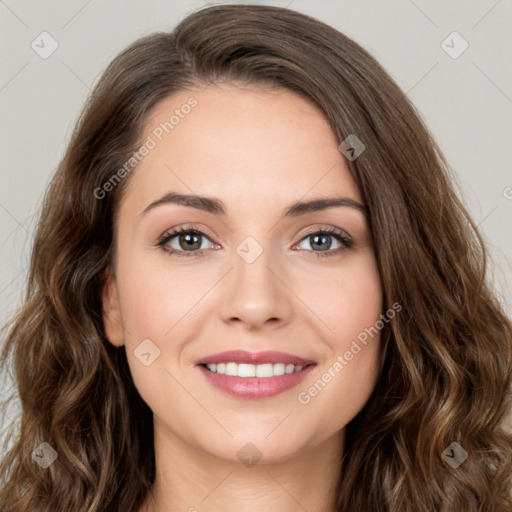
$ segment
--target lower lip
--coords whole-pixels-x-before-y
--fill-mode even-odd
[[[264,378],[252,377],[248,378],[233,376],[212,372],[202,365],[198,367],[212,385],[232,396],[239,398],[250,399],[260,399],[275,396],[296,386],[312,371],[316,364],[312,364],[305,367],[300,371],[285,375]]]

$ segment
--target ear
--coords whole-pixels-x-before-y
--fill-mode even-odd
[[[102,278],[103,283],[101,290],[102,313],[105,333],[110,343],[117,347],[124,345],[124,334],[122,321],[117,294],[117,289],[116,284],[110,269],[108,269],[103,273]]]

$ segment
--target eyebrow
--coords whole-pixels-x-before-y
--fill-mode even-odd
[[[169,192],[157,200],[151,203],[145,208],[141,214],[142,217],[158,206],[166,204],[177,204],[224,216],[228,213],[224,204],[220,199],[204,196],[181,194],[173,192]],[[308,213],[320,211],[330,208],[337,207],[349,207],[355,209],[360,212],[367,218],[369,214],[368,207],[350,198],[342,197],[332,197],[330,198],[322,198],[304,202],[297,202],[292,204],[283,210],[281,218],[293,218]]]

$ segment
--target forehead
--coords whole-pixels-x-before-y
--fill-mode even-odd
[[[126,199],[136,202],[139,210],[160,195],[169,191],[221,197],[229,207],[230,201],[254,206],[257,201],[287,203],[305,196],[331,196],[336,193],[360,201],[359,191],[338,148],[339,142],[324,116],[315,106],[300,96],[286,89],[270,89],[259,86],[239,86],[231,83],[181,91],[160,101],[149,114],[143,127],[141,141],[151,137],[154,146],[136,167],[127,190]]]

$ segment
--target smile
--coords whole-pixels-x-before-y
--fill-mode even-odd
[[[238,364],[234,362],[228,362],[215,364],[215,363],[204,365],[212,372],[232,376],[236,376],[244,378],[249,378],[253,377],[266,378],[294,373],[302,370],[303,366],[291,364],[277,363],[273,364],[269,363],[256,365],[243,363]]]

